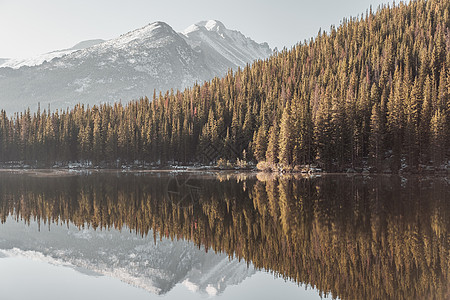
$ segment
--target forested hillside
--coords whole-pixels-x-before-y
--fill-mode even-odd
[[[291,166],[315,163],[330,171],[338,171],[353,167],[373,166],[377,171],[406,169],[417,170],[426,165],[442,166],[450,157],[450,103],[449,99],[450,77],[450,1],[428,0],[381,7],[375,12],[368,10],[363,16],[343,20],[340,26],[330,28],[329,32],[319,32],[317,37],[235,72],[192,87],[182,92],[169,91],[163,94],[153,96],[153,101],[143,99],[124,105],[119,104],[88,107],[80,105],[62,112],[40,111],[34,115],[28,111],[10,117],[3,110],[0,116],[0,161],[46,162],[91,161],[95,164],[142,162],[213,162],[219,159],[265,161],[270,165]]]

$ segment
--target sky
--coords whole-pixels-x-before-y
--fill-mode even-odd
[[[236,29],[258,42],[268,42],[271,48],[289,48],[297,43],[316,36],[320,28],[327,31],[331,25],[339,25],[342,19],[363,14],[371,5],[374,11],[380,4],[392,2],[387,0],[346,0],[342,1],[330,0],[197,0],[93,0],[0,0],[0,58],[24,58],[56,50],[69,48],[81,41],[92,39],[111,39],[156,21],[165,21],[178,32],[182,31],[190,25],[200,21],[213,19],[221,21],[228,29]]]

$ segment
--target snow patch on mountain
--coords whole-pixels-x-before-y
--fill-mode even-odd
[[[237,67],[242,67],[256,58],[264,59],[268,57],[273,53],[267,43],[263,43],[259,44],[244,35],[238,31],[227,29],[221,21],[213,20],[208,20],[197,23],[186,28],[182,33],[186,40],[192,47],[204,52],[208,56],[213,57],[218,54],[226,59]]]
[[[25,66],[35,66],[40,65],[46,62],[49,62],[55,58],[61,57],[68,54],[72,53],[77,50],[68,50],[64,51],[56,51],[39,55],[37,56],[32,57],[23,59],[19,58],[13,59],[9,59],[4,62],[0,64],[0,68],[9,68],[18,69]]]
[[[94,40],[89,40],[83,41],[78,43],[68,50],[80,50],[88,48],[104,42],[106,41],[102,39],[92,39]]]
[[[33,66],[37,66],[42,64],[46,62],[49,62],[56,58],[59,58],[72,53],[76,51],[91,47],[105,41],[97,38],[96,40],[91,40],[83,41],[68,49],[54,51],[36,56],[25,58],[4,59],[0,59],[0,68],[6,68],[8,67],[14,69],[19,69],[20,67],[27,66],[29,67]]]

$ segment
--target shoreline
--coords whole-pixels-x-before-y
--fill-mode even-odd
[[[91,161],[71,162],[57,162],[51,166],[43,164],[27,164],[22,161],[11,161],[0,163],[0,170],[19,170],[23,172],[27,171],[43,173],[55,173],[59,172],[62,174],[71,173],[94,172],[123,172],[146,173],[172,173],[176,172],[215,173],[262,173],[276,175],[301,175],[306,177],[330,174],[362,175],[366,176],[375,175],[412,175],[427,176],[431,175],[442,176],[446,176],[450,175],[450,160],[440,166],[428,165],[419,165],[413,168],[406,165],[397,171],[393,171],[389,168],[383,168],[378,170],[374,166],[366,165],[363,167],[345,167],[332,171],[328,171],[314,164],[290,166],[276,165],[271,165],[264,162],[256,164],[253,162],[247,162],[244,164],[230,164],[224,165],[219,163],[215,165],[202,164],[198,163],[179,164],[176,162],[171,162],[162,164],[141,162],[137,161],[133,163],[121,164],[106,164],[94,165]]]
[[[367,173],[357,172],[353,173],[341,172],[300,173],[300,172],[285,173],[279,172],[266,172],[255,169],[238,169],[200,168],[193,167],[177,168],[145,169],[140,169],[92,168],[79,168],[75,169],[67,168],[6,168],[0,167],[0,173],[9,173],[27,175],[35,177],[46,177],[51,178],[98,174],[169,174],[173,174],[208,175],[241,176],[243,175],[251,177],[255,176],[262,180],[266,180],[271,178],[286,177],[291,177],[296,179],[305,178],[310,178],[326,176],[369,177],[376,177],[380,176],[387,177],[396,176],[403,177],[449,177],[448,172],[420,173]]]

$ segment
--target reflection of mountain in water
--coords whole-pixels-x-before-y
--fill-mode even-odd
[[[287,279],[306,284],[340,299],[450,299],[450,293],[450,191],[448,178],[436,178],[385,176],[325,176],[318,178],[306,178],[254,176],[193,176],[183,175],[175,177],[165,174],[134,176],[140,174],[98,174],[60,178],[33,178],[28,176],[0,174],[0,218],[5,222],[11,213],[27,221],[39,218],[40,223],[56,221],[82,226],[88,224],[94,228],[130,229],[143,235],[152,234],[165,237],[166,241],[184,239],[201,248],[210,249],[249,261],[256,268],[263,268]],[[158,267],[168,265],[170,270],[183,269],[182,275],[173,271],[151,278],[162,293],[174,282],[183,281],[189,288],[215,292],[207,284],[218,283],[233,265],[227,265],[224,255],[221,261],[207,260],[208,254],[202,254],[204,258],[192,259],[194,246],[183,242],[173,242],[174,248],[165,248],[164,241],[153,247],[157,253],[170,252],[173,259],[161,260],[144,271],[149,272],[164,269]],[[129,247],[104,256],[98,261],[104,264],[107,257],[120,257],[120,253],[140,254],[132,242]],[[184,184],[197,188],[188,205],[180,200],[189,190]],[[106,242],[99,238],[95,238],[94,250]],[[211,274],[211,280],[194,280],[207,274]],[[224,278],[225,286],[235,276]],[[121,266],[116,259],[107,263],[117,263],[117,271]],[[75,245],[62,249],[77,249]],[[135,261],[147,259],[143,256]]]
[[[190,242],[182,240],[158,239],[143,238],[129,231],[84,229],[79,230],[74,226],[69,227],[54,225],[48,230],[44,228],[37,232],[37,223],[33,222],[29,227],[20,222],[16,222],[10,217],[7,222],[1,226],[0,235],[0,256],[9,256],[22,255],[59,264],[69,265],[81,272],[92,275],[105,275],[117,278],[132,285],[142,288],[157,294],[164,294],[171,290],[177,283],[183,283],[191,290],[203,293],[214,294],[223,292],[228,285],[238,284],[255,272],[254,267],[236,259],[230,260],[226,254],[216,254],[212,251],[205,252]]]

